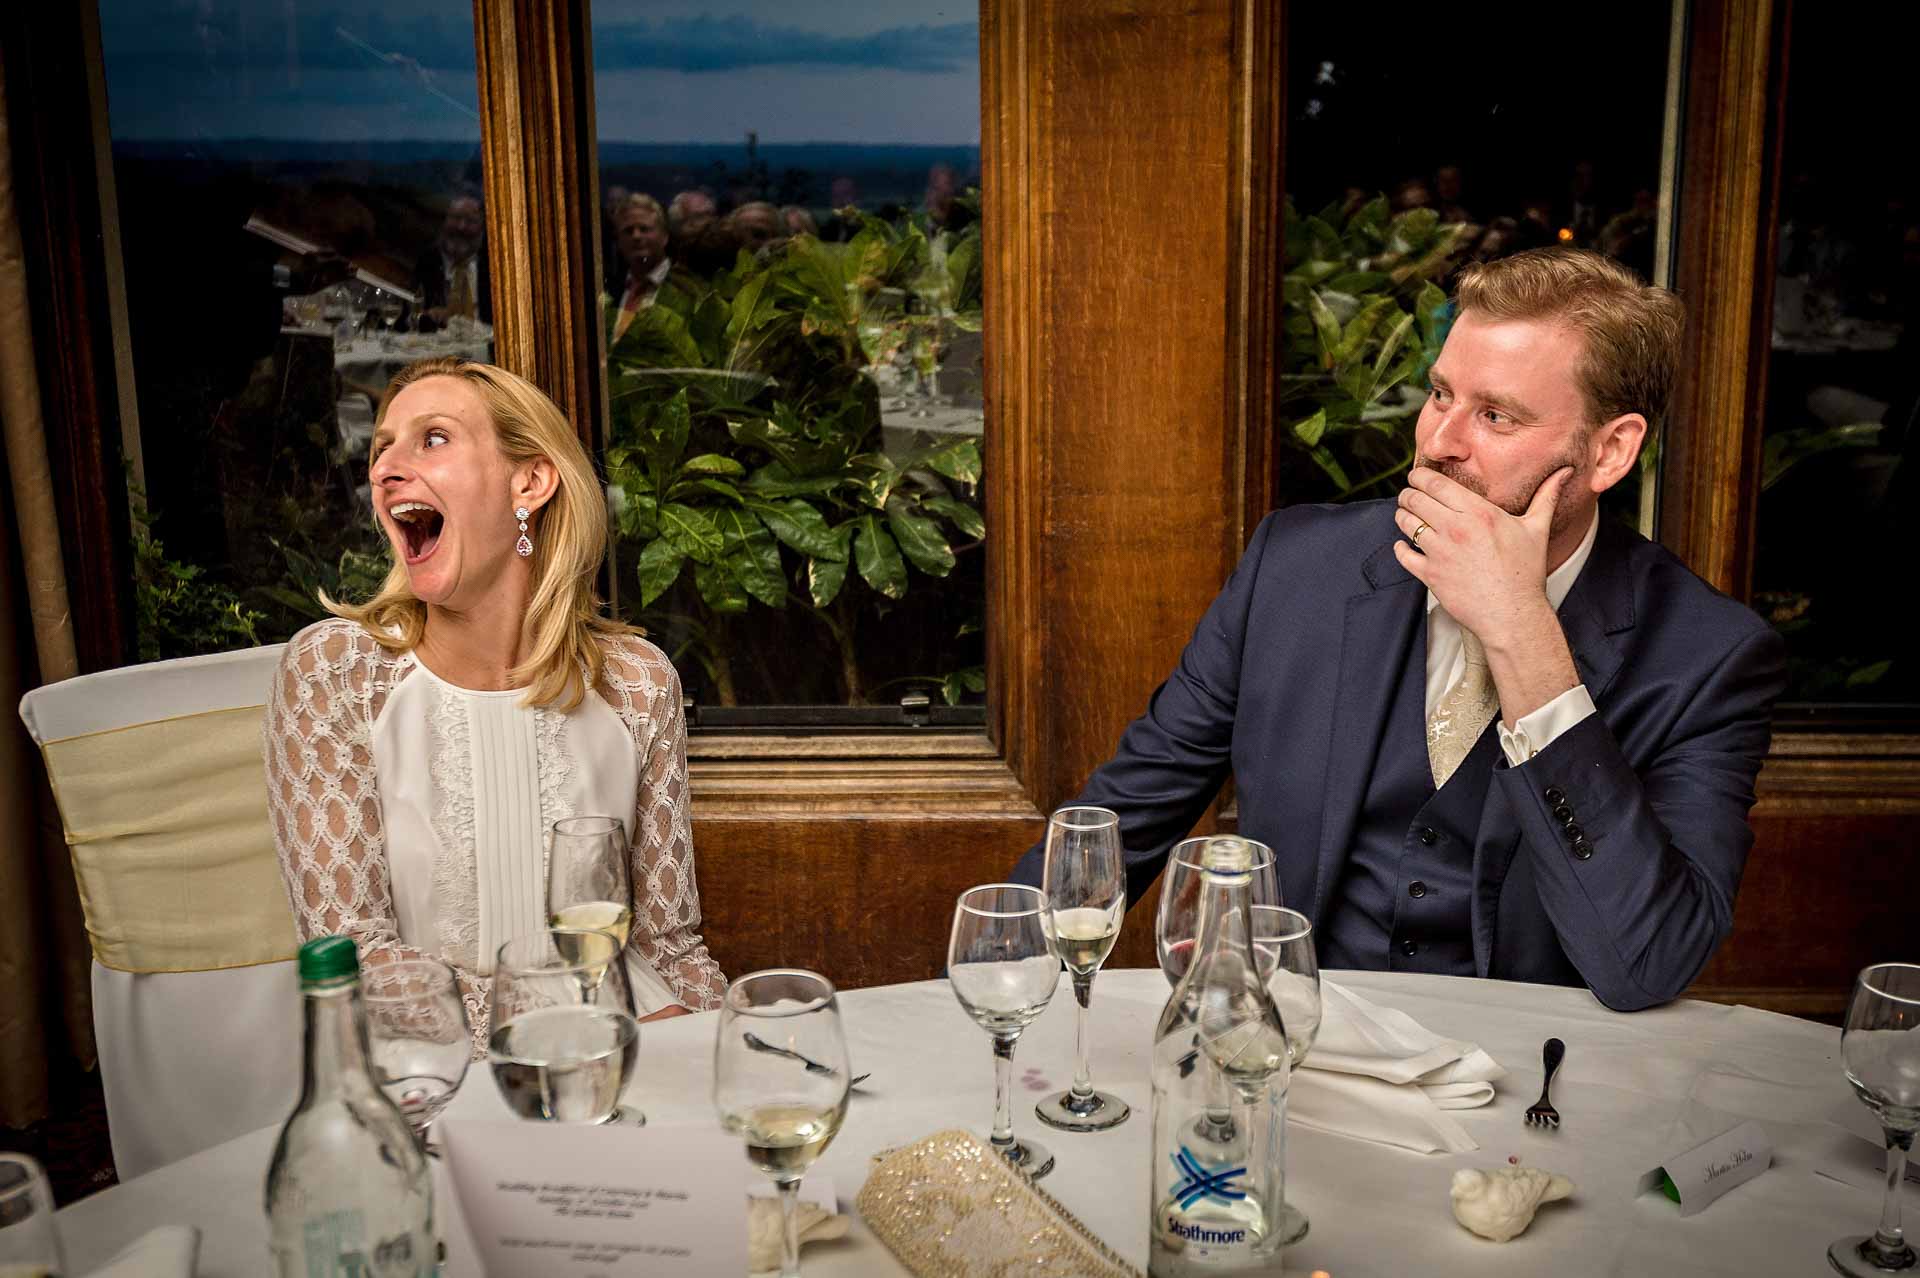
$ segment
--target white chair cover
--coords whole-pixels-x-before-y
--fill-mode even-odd
[[[284,1118],[298,1097],[302,1009],[294,963],[283,961],[204,971],[130,972],[108,968],[95,960],[92,972],[93,1015],[115,1163],[121,1179],[128,1179]],[[282,644],[257,649],[121,668],[34,689],[21,702],[20,715],[38,745],[213,711],[263,709]],[[266,855],[272,856],[272,831],[263,824],[259,832]]]

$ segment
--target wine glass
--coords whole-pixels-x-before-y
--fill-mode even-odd
[[[624,952],[630,935],[633,915],[629,847],[623,823],[618,818],[603,816],[579,816],[560,819],[553,824],[548,857],[547,905],[550,924],[557,928],[587,928],[610,933]]]
[[[1177,985],[1191,963],[1193,949],[1197,941],[1198,909],[1203,881],[1202,854],[1213,836],[1201,836],[1181,841],[1172,849],[1163,873],[1156,922],[1156,952],[1161,968],[1171,985]],[[1242,839],[1252,853],[1250,899],[1254,906],[1281,906],[1282,896],[1273,851],[1266,845],[1252,839]]]
[[[11,1273],[57,1275],[66,1271],[50,1185],[38,1162],[23,1153],[0,1152],[0,1272]]]
[[[1127,903],[1118,815],[1106,808],[1064,807],[1051,815],[1046,838],[1043,882],[1048,904],[1047,928],[1054,950],[1071,975],[1077,1005],[1075,1078],[1070,1089],[1047,1096],[1036,1107],[1036,1115],[1051,1127],[1078,1132],[1106,1130],[1128,1119],[1130,1107],[1116,1096],[1094,1090],[1090,1079],[1088,1021],[1093,978],[1115,944]]]
[[[1292,1068],[1298,1070],[1316,1038],[1322,1015],[1320,977],[1312,924],[1303,913],[1280,906],[1253,905],[1250,931],[1258,974],[1267,981],[1269,991],[1284,1023]]]
[[[1058,985],[1059,965],[1046,932],[1047,899],[1042,890],[1024,885],[990,884],[967,889],[957,900],[948,953],[948,976],[959,1005],[992,1039],[995,1066],[996,1104],[990,1144],[1012,1166],[1036,1180],[1054,1166],[1054,1156],[1039,1143],[1014,1138],[1011,1108],[1011,1066],[1018,1037],[1048,1005]]]
[[[801,1178],[833,1141],[846,1116],[850,1083],[848,1057],[834,986],[820,974],[796,969],[772,969],[741,976],[727,990],[718,1021],[714,1062],[714,1102],[724,1128],[744,1136],[748,1160],[776,1184],[783,1216],[781,1278],[799,1278],[795,1210]]]
[[[619,1096],[633,1073],[638,1053],[639,1030],[616,939],[607,932],[589,929],[553,928],[505,942],[499,949],[493,974],[492,1023],[488,1054],[495,1080],[510,1109],[522,1119],[606,1124],[620,1112]]]
[[[454,1098],[470,1064],[470,1025],[453,968],[438,959],[414,958],[375,963],[362,970],[362,992],[368,1020],[370,1049],[377,1082],[404,1115],[423,1148],[428,1148],[428,1128]]]
[[[1880,1223],[1876,1234],[1848,1236],[1832,1243],[1826,1255],[1836,1271],[1861,1278],[1916,1268],[1916,1252],[1903,1238],[1899,1203],[1907,1158],[1920,1125],[1920,964],[1889,963],[1868,966],[1857,978],[1843,1030],[1841,1046],[1844,1071],[1857,1096],[1881,1119],[1887,1146],[1887,1179]]]

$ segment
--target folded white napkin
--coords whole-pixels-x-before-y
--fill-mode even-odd
[[[1475,1044],[1438,1036],[1401,1011],[1378,1006],[1333,982],[1321,980],[1321,1018],[1317,1036],[1290,1088],[1289,1116],[1305,1126],[1423,1152],[1469,1152],[1479,1147],[1465,1129],[1443,1111],[1484,1106],[1495,1098],[1494,1082],[1508,1072]],[[1284,1013],[1288,1002],[1282,989],[1274,991]],[[1287,980],[1291,973],[1277,973],[1276,982]]]
[[[169,1225],[154,1228],[134,1241],[103,1266],[93,1271],[89,1278],[194,1278],[201,1233],[195,1226]]]

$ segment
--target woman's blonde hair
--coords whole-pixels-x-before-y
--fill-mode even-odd
[[[553,465],[559,482],[553,497],[535,515],[531,528],[533,589],[524,625],[529,651],[526,661],[509,672],[511,680],[528,688],[522,704],[572,711],[602,674],[604,637],[643,633],[605,616],[595,583],[608,540],[605,496],[589,458],[572,426],[554,403],[532,383],[500,367],[452,358],[433,358],[416,362],[397,372],[383,394],[376,418],[376,431],[401,389],[427,378],[441,376],[462,380],[474,389],[486,405],[501,455],[516,465],[544,457]],[[320,601],[331,613],[361,624],[383,648],[411,652],[423,637],[428,607],[412,593],[406,566],[397,562],[374,597],[361,604],[335,602],[322,591]]]

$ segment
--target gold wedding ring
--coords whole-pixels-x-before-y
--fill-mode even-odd
[[[1421,537],[1424,532],[1429,530],[1430,526],[1425,521],[1421,521],[1418,526],[1411,535],[1411,541],[1417,547]]]

